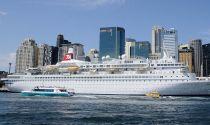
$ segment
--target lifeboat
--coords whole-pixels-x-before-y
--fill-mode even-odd
[[[79,67],[77,66],[70,66],[69,68],[68,66],[68,71],[73,72],[75,72],[79,70]]]

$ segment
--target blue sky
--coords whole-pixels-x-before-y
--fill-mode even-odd
[[[56,36],[60,33],[64,35],[65,39],[75,42],[79,42],[85,45],[85,50],[86,52],[91,48],[98,48],[99,44],[99,27],[116,26],[124,27],[126,31],[126,37],[131,37],[137,40],[146,40],[151,41],[151,30],[154,25],[162,26],[168,28],[174,28],[178,30],[178,39],[180,43],[185,43],[192,39],[201,38],[205,44],[210,42],[210,0],[0,0],[0,70],[8,70],[8,63],[13,62],[13,70],[15,63],[15,53],[17,48],[24,39],[30,37],[36,40],[37,44],[46,43],[50,45],[55,45],[56,41]]]

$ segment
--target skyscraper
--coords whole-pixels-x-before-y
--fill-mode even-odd
[[[170,30],[165,29],[162,27],[157,27],[155,26],[152,30],[152,45],[151,50],[152,48],[152,54],[157,55],[158,53],[162,53],[159,55],[163,56],[163,51],[166,51],[168,55],[169,56],[177,60],[178,62],[178,41],[177,30],[173,29],[175,28],[168,29]]]
[[[81,60],[85,60],[84,46],[85,45],[83,45],[79,43],[73,43],[72,46],[74,54],[74,59]]]
[[[65,40],[63,35],[62,34],[58,34],[57,37],[57,45],[56,45],[58,53],[57,51],[57,60],[58,58],[57,62],[58,62],[62,61],[65,54],[67,54],[68,51],[71,46],[71,42],[70,42],[67,40]],[[57,50],[55,49],[54,49],[55,51]]]
[[[140,42],[136,42],[136,56],[139,57],[149,58],[149,56],[151,49],[150,51],[151,46],[149,41],[138,41]]]
[[[180,45],[179,48],[179,62],[181,62],[188,66],[190,72],[193,73],[194,73],[194,51],[192,47],[191,48],[189,44],[183,44],[185,45]]]
[[[52,60],[51,64],[54,65],[58,62],[58,47],[52,46]]]
[[[166,50],[167,54],[173,58],[178,61],[178,41],[177,34],[177,30],[176,30],[173,28],[172,28],[168,30],[164,30],[163,34],[162,49]]]
[[[51,65],[52,63],[52,46],[50,46],[46,44],[41,44],[39,47],[38,62],[38,66],[42,66]]]
[[[103,28],[100,28],[100,38],[99,51],[100,59],[102,56],[106,56],[108,55],[112,58],[119,58],[119,56],[123,55],[125,52],[125,32],[124,28],[116,27],[107,27]]]
[[[79,60],[85,60],[84,46],[82,44],[78,43],[74,43],[70,42],[67,40],[65,40],[63,35],[61,34],[60,33],[57,37],[57,47],[53,48],[53,53],[54,57],[53,55],[54,59],[52,60],[55,60],[57,58],[57,62],[55,63],[62,61],[63,61],[64,56],[68,53],[69,48],[73,48],[73,52],[74,52],[73,58]],[[57,56],[56,55],[56,50],[57,52]]]
[[[142,57],[147,58],[149,57],[150,49],[151,48],[150,45],[149,41],[142,41],[136,42],[136,40],[132,39],[128,38],[130,39],[126,39],[126,42],[125,51],[126,49],[125,53],[127,58],[138,58]]]
[[[35,44],[35,40],[28,38],[30,39],[25,39],[21,44],[17,50],[16,53],[16,67],[15,72],[18,73],[23,73],[27,70],[26,69],[30,68],[37,67],[38,61],[38,48],[36,42]]]
[[[195,70],[194,68],[196,76],[201,76],[202,75],[201,71],[203,63],[203,59],[202,48],[202,43],[201,39],[194,39],[196,40],[191,40],[190,43],[190,47],[192,47],[194,51],[194,62]]]
[[[57,35],[57,41],[56,46],[59,47],[61,46],[62,43],[63,45],[64,41],[64,36],[62,34],[58,34],[60,35]]]
[[[78,43],[75,43],[71,44],[73,43],[69,43],[67,44],[63,44],[60,48],[59,46],[58,55],[58,62],[62,61],[66,53],[67,55],[69,48],[73,48],[73,54],[74,52],[73,59],[81,60],[85,60],[84,46],[83,45]]]
[[[151,48],[152,54],[159,53],[163,52],[162,51],[161,49],[162,45],[162,39],[163,35],[162,37],[164,30],[164,28],[156,26],[155,25],[152,29],[152,44]]]
[[[73,48],[72,47],[71,43],[68,44],[63,45],[59,47],[58,48],[58,62],[64,61],[63,60],[63,59],[66,53],[67,55],[69,48]]]
[[[135,39],[127,38],[126,37],[125,48],[125,54],[127,58],[135,58],[135,48],[136,40]]]
[[[202,45],[203,53],[203,76],[207,76],[205,77],[210,76],[210,43]]]

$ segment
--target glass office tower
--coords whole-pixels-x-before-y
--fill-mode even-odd
[[[129,58],[139,58],[143,57],[145,58],[149,58],[149,55],[151,52],[150,53],[151,49],[150,51],[151,46],[149,41],[141,41],[137,42],[134,40],[130,39],[126,39],[126,57]]]
[[[140,57],[149,58],[150,51],[151,45],[150,47],[150,42],[148,41],[139,41],[141,42],[136,42],[136,57]]]
[[[166,53],[167,51],[168,56],[169,56],[177,60],[178,62],[178,34],[177,30],[173,29],[175,28],[166,29],[162,27],[154,26],[152,30],[152,44],[151,48],[152,52],[153,55],[158,54],[159,54],[162,58],[164,50]]]
[[[202,45],[203,55],[203,76],[208,77],[210,76],[210,43]]]
[[[100,39],[99,50],[100,60],[101,58],[101,57],[109,55],[112,58],[119,58],[119,56],[123,55],[125,52],[125,32],[124,28],[118,27],[103,27],[105,28],[100,28]]]
[[[202,40],[200,39],[195,39],[193,40],[192,40],[188,43],[190,43],[190,47],[192,47],[194,51],[194,55],[193,59],[194,57],[194,62],[195,70],[194,70],[197,77],[203,76],[202,75],[203,72],[202,71],[203,57],[202,51],[203,53],[202,48]]]

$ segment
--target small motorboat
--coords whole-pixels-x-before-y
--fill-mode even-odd
[[[160,93],[157,92],[157,91],[153,91],[144,95],[146,95],[146,96],[154,98],[160,98]]]
[[[66,90],[68,89],[57,87],[48,87],[38,86],[36,87],[30,91],[21,91],[21,95],[26,96],[73,96],[75,94],[73,90],[69,91]]]

